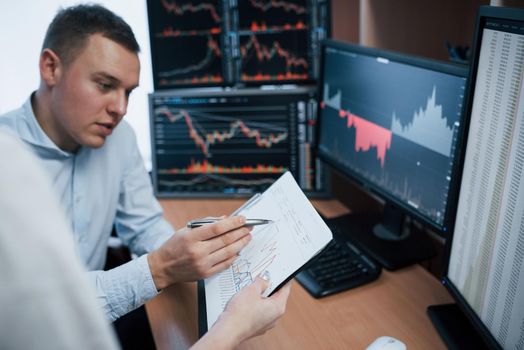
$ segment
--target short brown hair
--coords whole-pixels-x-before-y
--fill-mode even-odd
[[[48,48],[54,51],[66,66],[73,61],[85,46],[88,38],[94,34],[100,34],[105,37],[118,43],[134,53],[138,53],[140,48],[131,28],[122,18],[100,5],[94,4],[83,4],[61,9],[54,18],[47,30],[44,40],[42,50]]]

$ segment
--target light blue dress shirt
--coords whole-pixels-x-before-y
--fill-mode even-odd
[[[77,249],[77,253],[88,269],[88,276],[96,287],[97,295],[108,318],[112,321],[143,304],[157,294],[147,260],[147,252],[157,248],[173,234],[174,230],[162,217],[162,210],[153,193],[150,180],[137,147],[135,134],[129,124],[123,121],[115,128],[102,147],[97,149],[82,147],[74,154],[59,149],[43,131],[35,117],[29,98],[22,107],[0,117],[0,128],[15,135],[29,145],[41,162],[42,167],[46,169],[72,228]],[[139,257],[130,262],[108,271],[100,271],[105,264],[108,242],[113,225],[122,241]]]

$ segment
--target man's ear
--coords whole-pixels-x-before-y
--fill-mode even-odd
[[[59,80],[62,73],[63,67],[59,57],[55,52],[47,48],[41,52],[39,61],[39,65],[40,73],[42,81],[45,81],[48,86],[54,86]]]

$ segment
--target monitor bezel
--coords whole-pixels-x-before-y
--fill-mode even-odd
[[[158,49],[152,28],[152,21],[154,10],[153,0],[147,0],[146,3],[149,37],[149,49],[151,58],[152,70],[152,76],[153,86],[155,91],[164,91],[194,88],[211,88],[215,87],[228,88],[249,88],[280,85],[316,85],[319,78],[312,76],[307,79],[301,80],[288,80],[284,81],[274,80],[270,80],[262,82],[257,82],[245,81],[241,79],[229,82],[225,81],[218,83],[208,82],[210,83],[182,83],[167,87],[158,86],[157,76],[158,66],[156,63],[158,56]],[[332,9],[331,0],[323,0],[325,8],[327,9],[326,28],[326,37],[330,38],[332,34]],[[308,10],[313,4],[307,1]],[[312,32],[308,29],[308,36],[313,36]],[[224,46],[220,42],[220,47]],[[220,0],[221,3],[225,0]]]
[[[347,178],[355,182],[364,190],[398,207],[405,213],[423,223],[434,230],[439,234],[445,237],[448,229],[451,216],[451,205],[455,200],[453,197],[457,182],[452,176],[448,193],[448,201],[446,205],[446,210],[442,225],[438,223],[427,216],[419,212],[379,186],[369,181],[364,177],[348,168],[320,149],[320,127],[321,109],[319,103],[318,107],[317,118],[316,155],[324,162]],[[323,96],[324,68],[325,51],[328,49],[335,49],[342,50],[358,54],[385,58],[389,60],[418,67],[448,74],[467,79],[468,73],[468,66],[453,63],[449,63],[415,56],[348,43],[332,40],[325,40],[322,44],[320,62],[320,67],[318,89],[318,97]],[[463,122],[461,123],[458,136],[457,148],[461,148],[464,131]],[[454,161],[452,168],[452,173],[456,173],[459,167],[459,161]],[[464,102],[462,108],[462,122],[464,119]],[[454,156],[456,157],[460,152],[456,148]]]
[[[476,83],[479,57],[484,25],[488,19],[496,19],[520,21],[524,22],[524,9],[507,8],[487,6],[480,6],[477,15],[471,55],[471,60],[468,89],[465,98],[465,105],[466,121],[465,130],[469,130],[470,116],[472,111],[475,87]],[[489,347],[495,349],[502,349],[502,347],[484,324],[480,318],[460,292],[448,275],[449,271],[449,261],[451,256],[451,252],[456,216],[453,217],[450,223],[450,228],[444,248],[443,257],[443,274],[442,283],[446,288],[455,300],[458,306]],[[458,182],[452,210],[456,213],[458,206],[459,193],[463,174],[463,167],[461,166],[457,174]],[[459,156],[459,163],[463,164],[466,152],[466,147],[462,147]],[[467,145],[468,134],[466,133],[463,139],[463,144]]]
[[[210,97],[256,96],[308,95],[316,96],[316,86],[310,85],[311,86],[291,87],[284,87],[267,89],[255,88],[233,89],[227,88],[225,89],[216,87],[164,90],[157,91],[148,95],[151,150],[152,169],[151,174],[153,186],[154,194],[157,198],[167,199],[198,198],[245,198],[254,194],[252,193],[234,193],[212,192],[200,192],[196,191],[188,192],[172,192],[158,191],[158,171],[156,155],[156,137],[154,132],[153,107],[153,99],[157,97],[169,97],[173,96],[188,97],[197,97],[201,96]],[[325,167],[321,167],[322,189],[310,190],[303,190],[308,197],[321,199],[330,198],[331,194],[331,183],[329,175],[326,171]],[[315,153],[316,149],[314,144],[311,149],[313,153],[314,160],[317,158]],[[316,138],[316,129],[314,132]]]

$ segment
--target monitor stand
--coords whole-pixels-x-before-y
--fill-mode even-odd
[[[419,232],[415,229],[410,227],[407,216],[402,213],[399,209],[391,205],[387,204],[382,215],[376,213],[354,214],[350,214],[327,220],[332,225],[337,226],[346,237],[379,263],[388,270],[395,270],[430,258],[436,255],[435,247],[425,232]]]
[[[438,332],[449,350],[470,349],[483,350],[488,348],[486,344],[482,342],[481,338],[478,332],[476,332],[471,324],[457,305],[458,304],[445,304],[441,305],[435,305],[427,307],[427,313]]]

